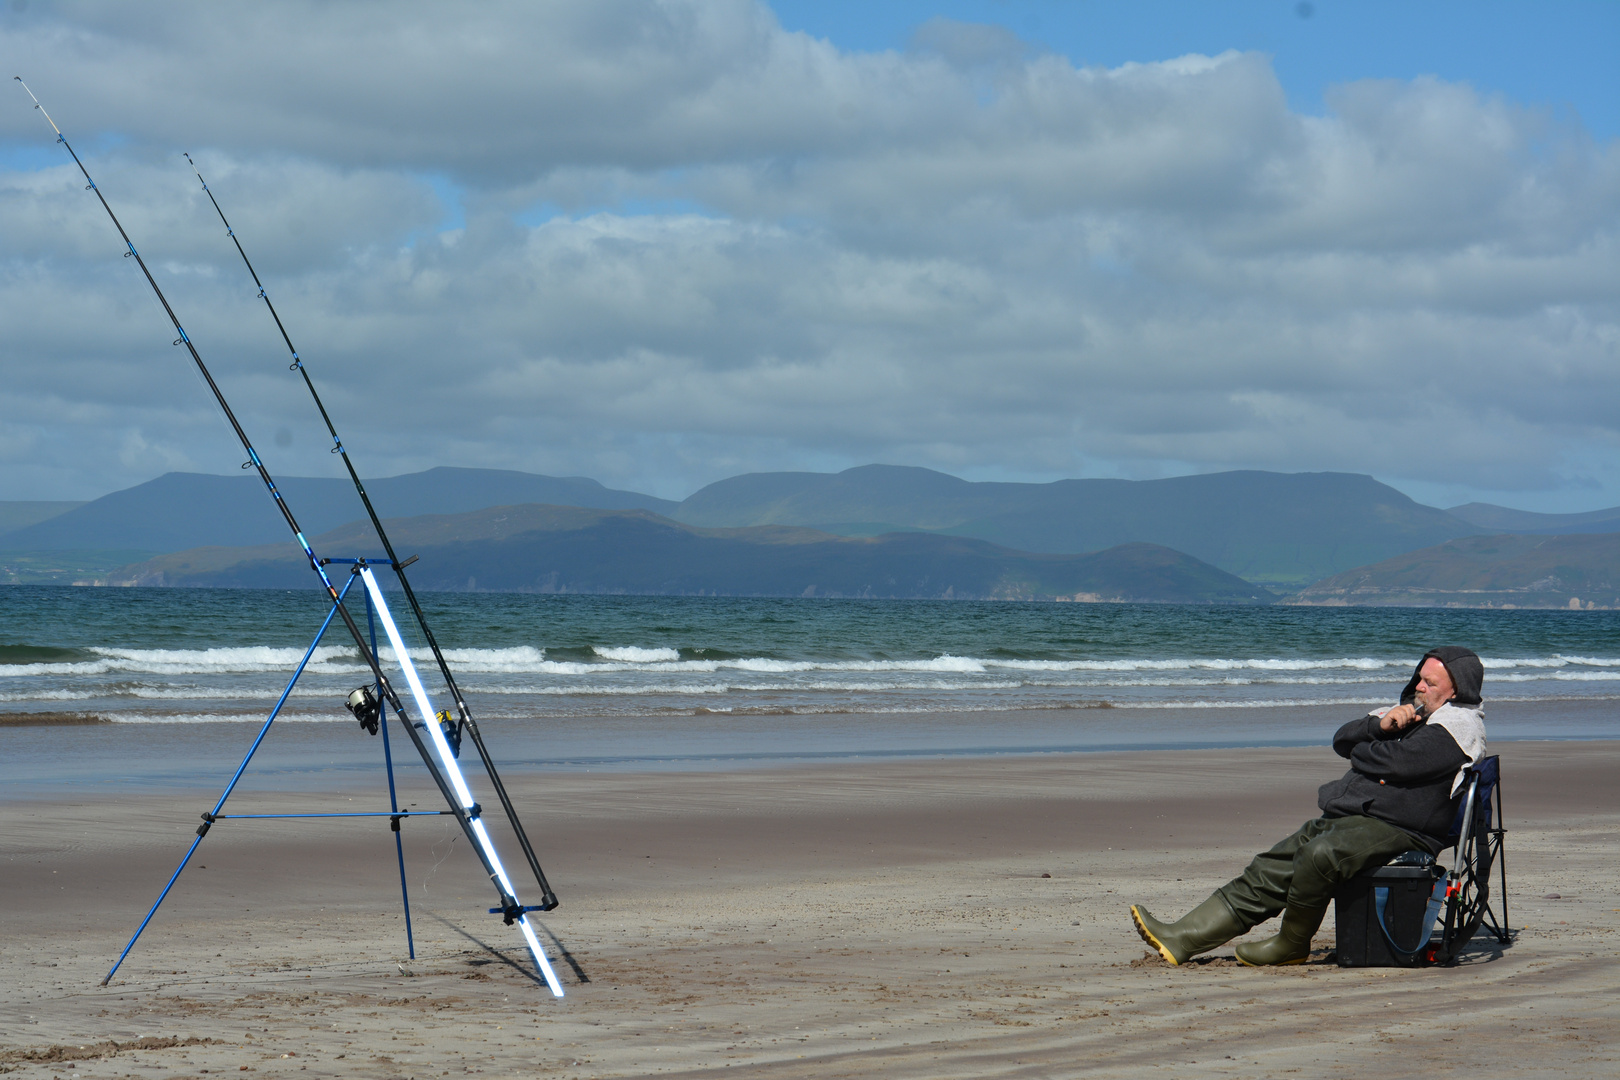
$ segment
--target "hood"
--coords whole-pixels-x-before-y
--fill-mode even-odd
[[[1483,666],[1479,657],[1469,649],[1456,646],[1445,646],[1430,650],[1421,658],[1400,697],[1400,703],[1409,704],[1415,700],[1416,687],[1420,679],[1422,666],[1430,658],[1438,659],[1445,667],[1453,682],[1456,692],[1452,703],[1463,707],[1474,707],[1480,705],[1483,680]]]
[[[1444,728],[1470,760],[1456,774],[1450,793],[1455,796],[1464,784],[1468,770],[1481,764],[1486,754],[1486,736],[1482,706],[1460,707],[1453,703],[1446,703],[1427,718],[1425,724]]]

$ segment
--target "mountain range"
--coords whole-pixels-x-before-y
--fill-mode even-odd
[[[1435,508],[1424,506],[1370,477],[1335,473],[1228,472],[1159,480],[1065,480],[1047,484],[975,483],[926,469],[873,465],[834,474],[796,473],[750,474],[709,485],[682,502],[671,516],[694,526],[727,527],[773,524],[806,526],[842,535],[875,535],[904,529],[984,539],[1019,550],[1057,554],[1095,551],[1132,541],[1145,541],[1177,549],[1257,584],[1298,587],[1339,571],[1479,531],[1477,527]]]
[[[1369,477],[1335,473],[1295,474],[1236,472],[1147,481],[1069,480],[1046,484],[974,483],[928,469],[874,465],[834,474],[790,473],[749,474],[710,484],[680,503],[608,488],[586,478],[558,478],[495,470],[443,468],[366,482],[373,501],[383,517],[465,513],[501,505],[542,504],[601,509],[645,509],[701,529],[790,524],[850,538],[912,531],[985,540],[1005,548],[1039,554],[1084,554],[1136,541],[1171,547],[1257,584],[1296,588],[1334,573],[1479,531],[1481,527],[1417,502]],[[279,542],[287,529],[257,477],[171,473],[0,535],[0,552],[117,552],[130,559],[202,546],[243,546]],[[307,536],[320,534],[363,517],[351,485],[344,479],[287,477],[278,484]]]
[[[758,473],[721,480],[677,503],[575,477],[561,478],[498,470],[448,468],[366,481],[378,512],[428,530],[443,558],[474,559],[477,545],[507,545],[498,558],[558,559],[556,587],[590,591],[707,591],[781,594],[813,587],[839,595],[929,594],[941,579],[959,595],[1249,596],[1264,603],[1268,588],[1297,593],[1302,602],[1382,603],[1401,595],[1451,595],[1448,574],[1464,561],[1536,559],[1510,544],[1478,549],[1459,542],[1485,534],[1540,536],[1620,533],[1620,508],[1567,515],[1538,514],[1479,503],[1444,510],[1420,504],[1370,477],[1338,473],[1233,472],[1148,481],[1068,480],[1046,484],[974,483],[928,469],[875,465],[836,473]],[[186,580],[268,580],[239,566],[278,558],[242,551],[260,544],[285,554],[286,527],[256,477],[173,473],[86,503],[0,503],[0,580]],[[306,534],[351,539],[343,530],[363,514],[347,479],[290,477],[279,483]],[[1169,549],[1191,559],[1177,573],[1200,566],[1261,587],[1247,592],[1207,574],[1146,587],[1150,548]],[[1108,553],[1119,579],[1112,584],[1041,558]],[[511,579],[505,571],[446,576],[438,587],[543,587],[538,578]],[[532,542],[498,534],[485,510],[505,507],[508,519],[529,521]],[[896,572],[900,560],[945,560],[946,578]],[[1599,543],[1582,573],[1603,574]],[[580,562],[583,542],[599,545],[595,564]],[[563,508],[621,513],[568,519]],[[719,577],[698,565],[699,557],[723,560]],[[760,559],[775,559],[783,576],[772,577]],[[190,571],[164,557],[185,551]],[[1504,569],[1518,589],[1547,576],[1521,580]],[[1340,579],[1350,571],[1364,572],[1353,586]]]

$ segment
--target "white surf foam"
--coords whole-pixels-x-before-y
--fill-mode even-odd
[[[1482,664],[1487,670],[1499,668],[1558,668],[1572,666],[1609,667],[1620,667],[1620,658],[1601,658],[1575,655],[1571,656],[1556,654],[1550,657],[1534,658],[1482,658]]]
[[[48,689],[35,692],[21,691],[0,693],[0,702],[21,701],[68,701],[85,700],[102,695],[93,692],[61,689]]]
[[[638,664],[679,660],[679,654],[676,649],[664,647],[654,648],[645,648],[633,646],[613,647],[605,647],[595,646],[591,651],[604,659]]]
[[[463,671],[485,673],[525,672],[532,671],[545,662],[545,651],[531,646],[482,649],[445,649],[443,653],[453,672]],[[430,650],[413,650],[409,652],[414,661],[432,663],[432,656]],[[393,660],[391,650],[388,659]]]

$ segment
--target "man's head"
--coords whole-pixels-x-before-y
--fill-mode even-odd
[[[1401,696],[1401,703],[1422,704],[1425,712],[1431,712],[1450,700],[1463,707],[1480,705],[1483,680],[1483,666],[1478,656],[1466,648],[1447,646],[1431,650],[1421,659]]]
[[[1419,665],[1414,704],[1420,705],[1420,710],[1424,715],[1432,713],[1455,696],[1455,685],[1443,663],[1435,657],[1428,657]]]

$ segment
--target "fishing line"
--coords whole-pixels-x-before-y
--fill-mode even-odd
[[[404,571],[414,558],[400,562],[382,522],[320,396],[308,370],[242,244],[189,152],[182,154],[191,166],[243,262],[293,360],[288,369],[299,373],[334,443],[330,452],[340,456],[404,592],[414,616],[460,716],[459,723],[444,731],[458,755],[462,729],[470,734],[484,768],[542,892],[540,909],[550,911],[559,904],[542,870],[473,717]]]
[[[125,257],[133,257],[176,331],[175,345],[184,345],[249,457],[243,468],[255,468],[314,570],[372,672],[373,679],[395,711],[476,852],[500,898],[501,907],[491,911],[504,914],[507,924],[518,923],[555,997],[563,993],[526,917],[527,907],[519,903],[485,829],[478,804],[473,801],[441,731],[428,723],[435,717],[370,569],[359,563],[350,571],[360,575],[385,627],[422,718],[413,723],[360,628],[343,603],[344,592],[335,588],[324,567],[328,561],[317,558],[292,512],[169,302],[99,188],[57,125],[20,76],[15,76],[85,177],[87,190],[93,191],[127,248]],[[186,861],[213,824],[231,790],[229,786],[215,810],[204,817]],[[146,926],[144,921],[101,985],[107,985]],[[435,762],[422,736],[431,735],[442,769]],[[158,910],[155,904],[146,921]],[[244,760],[236,776],[248,765]]]
[[[444,855],[439,857],[422,881],[422,889],[424,894],[428,892],[430,882],[436,875],[438,869],[453,851],[454,844],[459,834],[449,832],[447,825],[439,840],[430,846],[430,853],[436,855],[439,844],[444,842],[446,834],[450,839]]]

